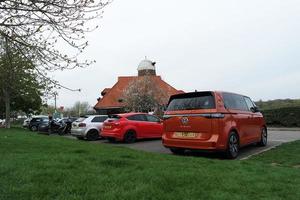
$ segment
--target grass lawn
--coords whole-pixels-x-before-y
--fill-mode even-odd
[[[174,200],[193,199],[287,199],[300,199],[300,141],[287,144],[263,154],[244,161],[212,159],[208,158],[165,155],[137,151],[121,147],[114,147],[103,144],[95,144],[84,141],[72,140],[57,136],[52,137],[36,134],[20,129],[14,129],[8,130],[0,129],[0,199],[6,200],[47,199],[69,199],[73,200],[100,199],[170,199]]]

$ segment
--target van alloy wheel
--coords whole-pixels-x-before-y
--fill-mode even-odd
[[[235,132],[231,132],[229,137],[228,142],[227,157],[231,159],[233,159],[237,157],[239,152],[239,142],[237,134]]]
[[[260,146],[266,146],[267,144],[267,139],[268,135],[267,137],[267,132],[266,128],[262,128],[261,135],[261,139],[259,143],[257,144]]]

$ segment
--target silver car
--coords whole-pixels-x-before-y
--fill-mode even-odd
[[[109,117],[106,115],[93,115],[91,116],[81,117],[72,123],[71,134],[71,135],[76,137],[79,139],[95,140],[102,136],[100,131],[103,125],[103,122]]]
[[[24,127],[22,128],[28,128],[30,121],[32,118],[29,118],[25,119],[22,126]]]

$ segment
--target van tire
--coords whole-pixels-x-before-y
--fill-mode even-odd
[[[239,151],[239,138],[237,133],[233,131],[231,132],[230,133],[228,137],[227,145],[226,156],[228,159],[234,159],[238,157]]]
[[[267,130],[264,126],[261,131],[261,138],[259,142],[258,141],[258,146],[262,146],[262,147],[267,145],[267,136],[268,138]]]
[[[184,155],[185,151],[185,149],[175,148],[170,148],[170,150],[173,154],[180,155]]]
[[[129,130],[129,132],[128,130],[124,136],[123,141],[126,143],[134,143],[136,140],[136,135],[135,131],[131,130]]]
[[[93,130],[89,130],[86,136],[87,140],[90,141],[94,141],[98,139],[99,138],[99,134],[97,130],[91,129]]]

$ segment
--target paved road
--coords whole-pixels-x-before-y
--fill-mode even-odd
[[[239,155],[238,159],[246,159],[253,155],[255,155],[271,149],[283,143],[298,140],[300,140],[300,131],[283,131],[269,130],[268,133],[268,145],[265,147],[258,147],[254,145],[252,145],[242,148],[240,152],[240,157]],[[95,143],[103,143],[110,144],[114,146],[123,146],[138,150],[140,150],[150,152],[160,153],[167,154],[171,154],[171,152],[166,148],[162,145],[161,140],[143,140],[132,144],[116,143],[110,143],[106,140],[99,140],[94,142]],[[187,155],[197,156],[212,157],[219,157],[221,158],[220,154],[210,153],[187,153]]]

